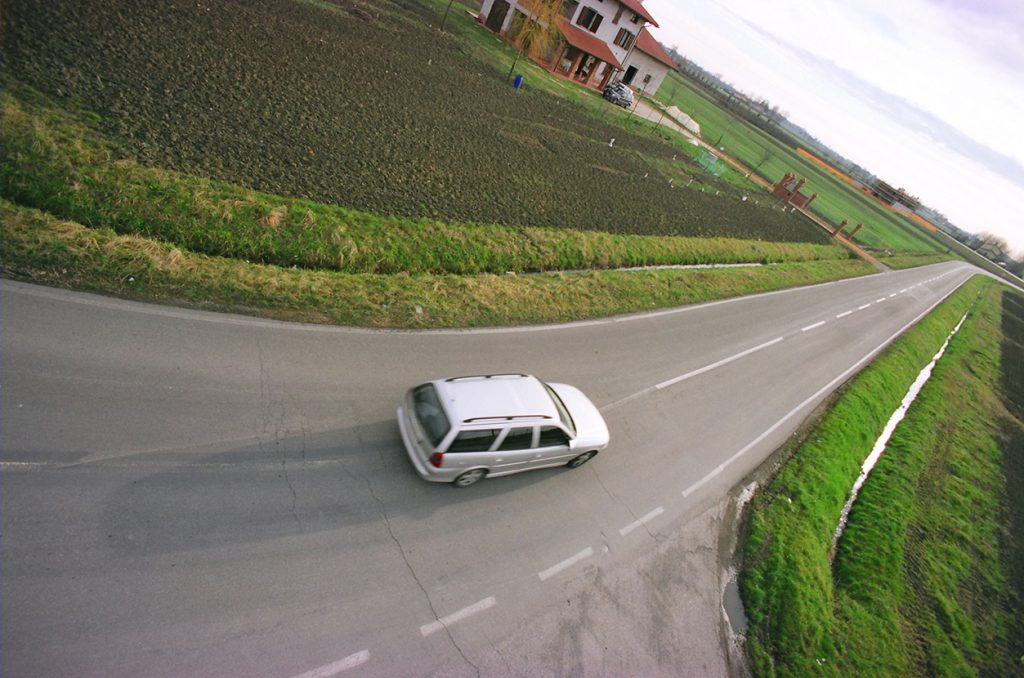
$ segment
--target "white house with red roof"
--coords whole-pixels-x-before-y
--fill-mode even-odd
[[[635,47],[630,53],[623,65],[624,69],[622,81],[626,84],[649,95],[653,95],[658,89],[669,71],[676,68],[675,63],[662,46],[650,33],[645,26],[640,32]]]
[[[647,25],[659,26],[640,0],[563,0],[561,17],[557,20],[561,39],[552,52],[542,57],[541,62],[551,71],[589,87],[602,89],[614,80],[620,80],[638,90],[653,94],[673,64],[672,60],[646,29]],[[477,20],[491,30],[510,39],[529,15],[529,0],[484,0]]]

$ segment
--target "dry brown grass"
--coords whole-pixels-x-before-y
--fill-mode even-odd
[[[874,270],[855,260],[799,263],[749,269],[612,271],[526,275],[410,275],[348,274],[256,264],[198,254],[165,243],[132,235],[119,235],[108,229],[93,229],[0,201],[3,275],[48,284],[101,291],[117,295],[314,322],[398,328],[453,327],[553,322],[590,318],[672,306],[870,273]]]

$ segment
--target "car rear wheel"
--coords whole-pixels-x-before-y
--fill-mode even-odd
[[[579,455],[568,462],[567,466],[570,468],[576,468],[582,465],[597,455],[597,451],[589,451]]]
[[[486,476],[486,471],[482,469],[474,469],[461,474],[454,480],[454,484],[458,487],[467,487],[474,484]]]

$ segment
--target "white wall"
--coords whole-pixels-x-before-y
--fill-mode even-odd
[[[635,24],[631,22],[633,11],[616,0],[579,0],[579,4],[574,13],[569,19],[570,24],[579,29],[589,32],[589,30],[577,25],[576,21],[585,6],[590,8],[602,15],[603,19],[597,31],[593,35],[607,44],[610,49],[620,62],[627,58],[629,51],[613,43],[620,29],[624,28],[634,35],[634,44],[642,28],[647,22],[641,16]],[[502,34],[508,29],[515,11],[527,12],[519,9],[516,0],[509,0],[510,8],[501,27]],[[494,4],[494,0],[483,0],[480,12],[480,16],[488,16]],[[618,24],[613,22],[621,7],[623,11]],[[642,54],[633,48],[633,55]],[[663,72],[659,78],[665,77]]]
[[[601,24],[594,35],[608,44],[614,54],[621,63],[629,51],[613,43],[621,28],[624,28],[634,35],[634,43],[641,29],[647,22],[641,16],[635,24],[630,21],[633,15],[633,11],[615,0],[580,0],[579,5],[570,20],[572,25],[583,30],[588,30],[577,25],[576,20],[584,7],[589,7],[603,16]],[[613,23],[616,15],[621,7],[623,11],[618,24]]]
[[[630,85],[636,92],[643,90],[647,96],[653,96],[661,85],[669,70],[666,65],[638,49],[634,48],[628,59],[624,64],[624,71],[634,65],[638,70]],[[649,83],[645,84],[643,79],[647,75],[652,75]]]

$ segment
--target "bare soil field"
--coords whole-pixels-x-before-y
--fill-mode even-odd
[[[543,92],[513,90],[495,67],[476,58],[458,39],[427,24],[431,9],[413,2],[262,0],[185,1],[181,0],[64,0],[58,3],[6,0],[1,8],[3,61],[8,75],[65,102],[69,107],[92,112],[100,130],[120,143],[120,153],[149,165],[227,181],[283,196],[306,198],[384,215],[499,224],[563,227],[625,233],[726,237],[796,242],[826,242],[828,237],[804,220],[768,206],[768,201],[743,200],[739,190],[702,176],[687,190],[687,165],[673,160],[673,148],[604,123]]]

